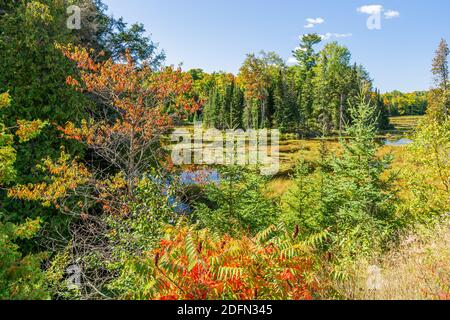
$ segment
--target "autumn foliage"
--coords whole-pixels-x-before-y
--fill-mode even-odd
[[[18,185],[9,189],[8,195],[12,198],[21,199],[31,201],[39,201],[45,206],[54,205],[58,207],[59,200],[67,198],[71,194],[73,194],[78,187],[82,185],[87,184],[90,179],[91,175],[85,166],[79,163],[75,160],[71,160],[69,155],[63,151],[59,159],[55,162],[49,158],[44,160],[38,167],[39,170],[50,175],[48,181],[34,184],[22,185]]]
[[[141,270],[141,279],[133,287],[146,288],[141,291],[137,290],[129,294],[134,297],[167,300],[200,300],[223,299],[255,300],[260,299],[284,299],[307,300],[312,299],[318,284],[312,275],[315,265],[311,253],[315,243],[322,235],[308,241],[299,241],[287,232],[285,226],[273,226],[254,237],[232,238],[228,236],[220,237],[207,230],[196,230],[191,227],[168,227],[166,237],[161,241],[158,249],[150,252],[135,264],[135,270]]]
[[[128,25],[123,19],[110,17],[103,0],[26,0],[0,1],[0,299],[105,300],[198,300],[429,299],[450,300],[450,117],[449,46],[442,39],[431,67],[436,85],[430,91],[405,94],[395,91],[381,95],[365,68],[354,63],[349,49],[330,38],[338,35],[304,34],[288,63],[274,51],[248,55],[237,74],[163,67],[165,55],[148,36],[142,24]],[[258,166],[193,164],[176,167],[170,153],[191,146],[195,155],[219,152],[216,138],[227,137],[226,150],[236,151],[253,164],[251,151],[264,151],[265,142],[259,133],[258,146],[250,142],[253,129],[280,130],[280,141],[271,139],[271,146],[279,146],[280,173],[262,178]],[[397,119],[390,124],[389,115],[426,114],[414,130],[409,128],[418,117]],[[177,125],[194,134],[193,141],[183,133],[177,140],[170,137]],[[72,31],[66,23],[79,18],[82,28]],[[77,4],[82,14],[70,15],[69,4]],[[391,138],[409,138],[405,147],[402,139],[390,145]]]
[[[144,65],[139,67],[127,53],[122,61],[102,60],[103,53],[99,53],[98,57],[93,57],[94,51],[69,45],[59,47],[70,60],[75,62],[80,75],[78,80],[72,77],[67,77],[67,83],[80,91],[88,93],[94,96],[100,107],[91,111],[92,117],[83,121],[80,127],[70,123],[60,129],[66,137],[84,142],[106,161],[124,172],[131,193],[134,188],[136,181],[149,165],[158,160],[165,159],[162,155],[159,146],[161,136],[167,133],[177,121],[198,109],[198,105],[189,95],[192,85],[192,80],[189,75],[173,68],[168,67],[156,72]]]

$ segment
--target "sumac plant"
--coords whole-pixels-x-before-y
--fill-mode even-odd
[[[316,262],[313,257],[314,247],[328,236],[326,232],[317,235],[305,241],[300,241],[296,229],[289,232],[285,226],[272,226],[253,237],[244,236],[237,238],[216,235],[207,229],[197,230],[192,227],[179,225],[167,228],[165,238],[161,241],[158,248],[149,252],[128,265],[128,269],[116,283],[126,283],[130,289],[123,293],[124,298],[152,299],[157,300],[213,300],[220,299],[233,300],[284,299],[311,300],[318,289],[318,283],[315,278]]]

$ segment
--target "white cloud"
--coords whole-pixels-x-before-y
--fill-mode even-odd
[[[326,21],[322,18],[321,17],[317,18],[307,18],[306,20],[307,24],[303,27],[308,28],[312,28],[316,25],[318,25],[323,23]]]
[[[358,12],[370,15],[380,14],[384,9],[382,5],[365,5],[363,6],[358,8],[357,10]]]
[[[396,18],[400,16],[400,12],[393,10],[388,10],[384,15],[386,19],[391,19]]]
[[[325,20],[324,19],[319,17],[320,18],[308,18],[307,21],[308,23],[317,24],[321,24],[325,22]]]
[[[345,38],[350,37],[353,35],[350,33],[343,34],[335,33],[327,33],[319,36],[323,39],[321,40],[329,40],[333,38]]]
[[[373,4],[375,5],[366,5],[358,8],[357,10],[358,12],[370,15],[374,15],[381,14],[381,12],[385,11],[384,7],[383,6],[378,4]],[[395,10],[387,10],[384,14],[385,19],[391,19],[396,18],[400,16],[400,12],[399,12]]]

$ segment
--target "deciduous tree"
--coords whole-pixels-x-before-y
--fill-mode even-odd
[[[109,59],[103,62],[96,62],[92,56],[93,52],[79,47],[67,46],[61,48],[66,56],[77,63],[80,74],[79,80],[72,77],[67,77],[67,83],[82,91],[92,94],[99,102],[101,109],[93,114],[91,118],[84,120],[82,127],[76,127],[73,123],[69,123],[61,129],[67,137],[85,142],[96,154],[123,173],[127,182],[129,194],[132,194],[136,182],[151,165],[156,165],[161,160],[162,150],[159,146],[161,137],[169,131],[175,122],[192,111],[196,111],[198,107],[195,101],[187,95],[192,86],[191,76],[169,67],[157,72],[153,71],[146,66],[138,67],[131,56],[127,54],[123,63],[119,63]]]

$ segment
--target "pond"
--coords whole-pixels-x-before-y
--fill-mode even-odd
[[[190,171],[182,172],[180,177],[183,184],[187,186],[198,185],[202,185],[210,183],[220,183],[220,176],[218,171],[214,170],[206,170]],[[169,196],[168,201],[169,205],[171,205],[173,210],[178,214],[183,215],[187,215],[192,213],[192,209],[190,205],[182,200],[176,196]],[[166,187],[170,186],[171,182],[170,178],[166,183]],[[163,194],[166,195],[166,191],[164,189]]]
[[[211,183],[219,183],[220,181],[220,176],[218,171],[214,170],[208,170],[204,169],[206,170],[200,170],[192,172],[187,171],[182,173],[181,176],[182,183],[186,185],[195,185]]]
[[[383,141],[384,145],[389,146],[405,146],[410,144],[414,142],[413,141],[409,139],[405,138],[402,138],[397,140],[387,139]]]

